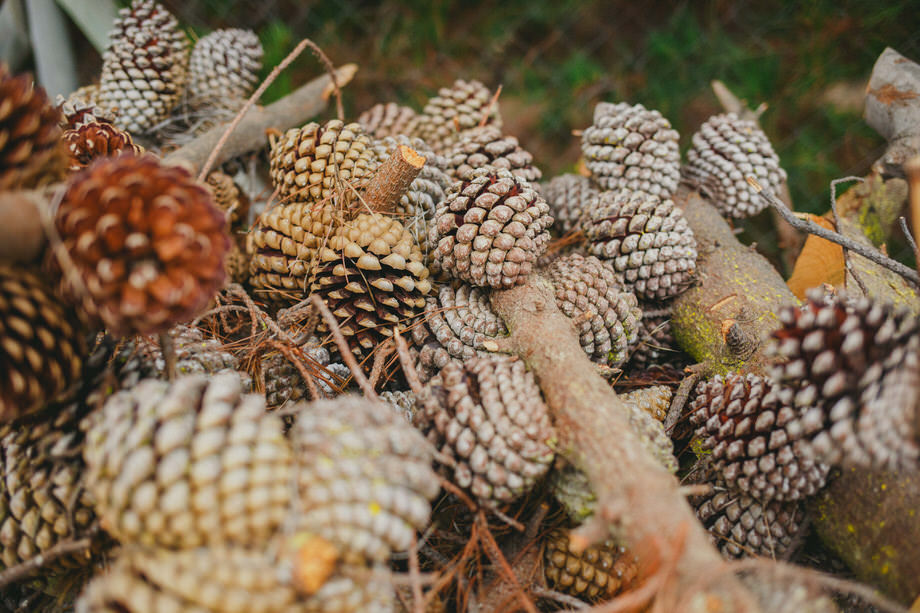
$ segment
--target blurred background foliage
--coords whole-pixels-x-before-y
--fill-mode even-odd
[[[915,2],[863,0],[761,1],[726,0],[669,2],[621,0],[509,0],[501,3],[440,0],[383,1],[347,0],[161,0],[198,36],[220,27],[248,27],[257,31],[266,50],[265,74],[303,37],[311,37],[335,63],[357,62],[361,69],[345,94],[346,112],[351,118],[376,102],[397,101],[420,109],[427,97],[457,78],[477,78],[491,87],[502,86],[501,105],[507,132],[516,136],[534,154],[547,177],[573,168],[579,154],[579,139],[571,133],[590,124],[594,104],[601,100],[638,102],[661,111],[681,133],[684,150],[699,123],[721,109],[710,88],[711,79],[720,79],[753,107],[764,101],[770,106],[761,121],[787,169],[795,209],[821,214],[828,209],[829,180],[843,175],[864,174],[884,149],[884,142],[861,119],[865,85],[877,55],[888,45],[913,59],[920,60],[920,33]],[[319,72],[319,63],[304,55],[269,89],[266,100],[276,99]],[[771,221],[763,216],[744,223],[745,231],[767,251],[774,240]]]

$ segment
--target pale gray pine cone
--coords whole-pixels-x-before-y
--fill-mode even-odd
[[[557,258],[547,269],[548,276],[554,287],[557,306],[564,314],[578,322],[576,326],[582,348],[593,361],[612,367],[619,367],[626,361],[637,338],[639,324],[642,314],[635,296],[622,285],[615,271],[611,265],[592,256],[585,257],[576,253]]]
[[[216,107],[238,112],[252,92],[258,80],[258,74],[262,66],[263,49],[257,35],[251,30],[233,28],[216,30],[198,40],[192,49],[189,62],[189,79],[187,89],[188,104],[194,109],[206,107]]]
[[[437,207],[429,236],[429,242],[434,252],[434,259],[445,274],[481,287],[507,288],[523,282],[532,269],[535,261],[546,249],[550,236],[547,230],[553,221],[547,204],[534,190],[529,183],[515,177],[507,170],[486,167],[475,172],[472,180],[454,183],[446,197]]]
[[[298,461],[299,498],[295,525],[298,530],[318,535],[337,546],[344,555],[375,562],[385,562],[393,552],[407,550],[416,531],[425,529],[429,523],[430,503],[440,491],[439,482],[431,467],[433,452],[421,434],[383,402],[345,394],[333,400],[324,400],[302,405],[296,416],[292,432],[294,448]]]
[[[595,182],[604,190],[626,189],[643,191],[667,199],[676,192],[680,178],[680,154],[678,146],[679,134],[671,127],[671,123],[655,110],[648,110],[640,104],[632,105],[622,102],[616,104],[601,102],[595,107],[593,124],[584,130],[582,137],[582,150],[586,164]]]
[[[462,361],[477,356],[486,357],[497,350],[496,341],[509,335],[501,318],[492,310],[487,290],[464,283],[457,283],[456,287],[450,283],[440,286],[437,297],[428,296],[423,324],[416,327],[421,330],[413,333],[417,338],[421,332],[423,341],[433,337],[437,342],[452,357]],[[423,326],[427,326],[431,336],[426,335]]]
[[[411,121],[418,115],[412,108],[392,102],[377,104],[361,113],[358,118],[358,123],[362,125],[368,134],[379,139],[387,137],[410,134]]]
[[[309,388],[296,364],[292,363],[289,358],[279,351],[273,351],[263,355],[261,367],[265,384],[265,394],[267,406],[272,409],[300,400],[310,400]],[[308,372],[312,372],[314,383],[318,391],[328,397],[334,397],[351,376],[350,370],[342,363],[331,363],[330,352],[324,347],[320,346],[320,339],[311,336],[299,349],[305,356],[304,366]]]
[[[487,166],[509,170],[515,176],[535,184],[542,178],[542,172],[533,163],[533,156],[519,145],[517,138],[504,135],[500,129],[493,124],[469,130],[453,145],[447,155],[448,163],[447,171],[452,180],[470,180],[474,171]]]
[[[536,382],[522,361],[500,355],[486,358],[472,358],[462,364],[448,363],[441,371],[441,386],[429,386],[424,403],[423,429],[427,431],[429,440],[446,456],[453,459],[455,466],[443,466],[458,486],[470,491],[480,504],[489,508],[513,501],[528,492],[549,469],[555,456],[552,446],[556,433]]]
[[[578,174],[564,174],[555,177],[543,185],[541,192],[549,205],[555,221],[554,226],[562,235],[581,229],[580,220],[591,203],[599,194],[599,190],[594,186],[589,178]]]
[[[774,333],[774,342],[768,346],[768,354],[779,358],[771,375],[794,396],[791,401],[797,412],[796,420],[788,426],[810,442],[810,449],[816,460],[832,464],[871,466],[893,470],[916,467],[920,453],[917,438],[917,348],[919,344],[917,318],[908,311],[863,298],[851,298],[842,292],[835,296],[813,289],[802,307],[787,307],[778,314],[782,327]]]
[[[734,488],[759,500],[798,500],[814,494],[824,486],[829,470],[827,465],[815,461],[807,450],[798,428],[788,429],[797,413],[791,402],[791,393],[786,393],[771,378],[750,374],[729,373],[725,376],[718,375],[698,385],[693,399],[688,408],[692,425],[696,426],[696,436],[702,440],[702,449],[711,452],[708,456],[712,469]]]
[[[686,175],[725,217],[743,218],[755,215],[767,206],[766,200],[756,194],[746,180],[747,175],[753,176],[765,187],[778,194],[786,180],[786,172],[781,168],[778,157],[762,129],[752,120],[739,118],[734,112],[711,116],[692,137],[692,146],[687,153],[688,161],[684,169]]]
[[[202,375],[181,376],[171,383],[148,379],[110,397],[101,410],[92,414],[82,424],[87,433],[84,451],[87,485],[95,501],[102,527],[123,543],[172,548],[188,548],[217,543],[253,544],[262,542],[276,531],[290,507],[294,461],[279,418],[266,412],[263,397],[244,393],[239,374],[226,371],[209,377]]]
[[[608,260],[626,285],[632,288],[638,299],[657,300],[671,298],[685,291],[692,282],[696,267],[697,247],[694,235],[682,213],[669,198],[664,199],[640,191],[619,190],[602,192],[585,213],[581,224],[589,243],[589,252],[601,259]]]
[[[109,45],[104,53],[98,98],[99,106],[116,114],[115,125],[133,134],[143,134],[151,131],[166,118],[180,100],[187,78],[187,68],[189,55],[188,42],[175,17],[160,4],[151,0],[134,0],[129,8],[121,9],[109,37]]]
[[[403,416],[408,423],[413,423],[415,416],[419,409],[418,403],[415,394],[410,390],[401,390],[389,391],[384,391],[379,394],[381,400],[385,402],[399,414]]]
[[[481,125],[494,125],[500,129],[502,122],[497,103],[492,106],[493,94],[483,84],[476,80],[468,81],[458,79],[449,87],[441,88],[436,96],[429,99],[422,112],[411,121],[408,128],[410,136],[416,136],[426,141],[437,153],[445,155],[453,144],[457,142],[464,132]]]

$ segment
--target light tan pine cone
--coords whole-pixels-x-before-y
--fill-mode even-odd
[[[408,107],[391,102],[378,104],[359,114],[358,123],[362,125],[367,133],[374,137],[379,139],[401,135],[409,135],[409,130],[411,123],[417,114],[414,110]]]
[[[577,555],[569,548],[569,532],[558,528],[548,535],[544,555],[544,571],[549,586],[553,589],[592,603],[608,600],[631,586],[638,573],[638,563],[636,558],[627,551],[625,547],[610,540],[590,547]]]

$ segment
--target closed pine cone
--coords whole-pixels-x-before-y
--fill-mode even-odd
[[[451,470],[453,481],[459,486],[468,490],[484,507],[493,507],[513,501],[528,492],[548,470],[555,455],[552,446],[556,433],[536,382],[522,361],[503,356],[472,358],[461,364],[450,362],[441,370],[442,385],[430,387],[425,403],[423,425],[430,439],[441,452],[457,463]]]
[[[233,28],[216,30],[198,40],[191,51],[189,63],[187,97],[191,108],[217,107],[233,111],[239,110],[253,91],[262,65],[263,50],[257,35],[250,30]]]
[[[87,482],[104,528],[123,543],[181,549],[221,543],[260,544],[277,530],[290,505],[294,461],[279,418],[266,412],[262,396],[243,394],[239,374],[230,372],[210,376],[198,375],[183,376],[170,383],[146,379],[129,390],[116,393],[84,423],[87,439],[84,455],[87,466]]]
[[[453,180],[469,180],[477,169],[487,166],[509,170],[516,177],[536,184],[542,177],[542,173],[533,163],[533,156],[521,147],[515,137],[503,135],[500,129],[495,124],[471,129],[463,134],[447,155],[449,162],[448,172]]]
[[[769,352],[785,360],[776,364],[772,375],[783,386],[791,389],[794,395],[792,402],[798,413],[796,421],[789,426],[809,440],[814,459],[834,464],[885,467],[894,470],[903,467],[915,467],[920,457],[920,446],[915,438],[918,402],[916,389],[918,340],[917,319],[907,311],[864,298],[851,299],[842,292],[836,296],[826,296],[820,289],[807,293],[807,303],[800,308],[790,306],[778,313],[782,328],[775,332]]]
[[[299,463],[298,477],[300,501],[296,526],[299,531],[317,534],[334,544],[347,559],[385,562],[393,552],[407,550],[415,533],[428,526],[431,502],[439,492],[439,483],[431,468],[432,450],[420,433],[389,407],[380,402],[344,394],[333,400],[325,400],[303,405],[296,415],[292,434],[294,450]]]
[[[546,249],[550,237],[547,230],[553,221],[547,204],[533,189],[529,183],[515,177],[508,170],[486,168],[476,171],[472,180],[454,183],[445,200],[438,204],[428,239],[434,251],[434,258],[443,272],[453,277],[481,287],[509,288],[524,281],[537,259]]]
[[[655,385],[619,394],[619,398],[626,404],[635,406],[650,416],[657,421],[663,423],[670,407],[673,394],[671,388],[665,385]]]
[[[357,122],[362,125],[367,133],[378,139],[400,135],[408,135],[411,123],[418,114],[409,107],[390,102],[377,104],[360,114]]]
[[[426,305],[424,323],[413,329],[413,334],[417,343],[421,346],[431,337],[453,357],[462,361],[477,356],[485,357],[496,351],[495,340],[509,335],[501,318],[492,310],[487,290],[464,283],[460,283],[455,286],[446,284],[439,287],[438,297],[430,296]]]
[[[225,275],[224,259],[229,247],[225,216],[215,205],[208,189],[193,179],[186,170],[162,165],[153,157],[124,154],[116,158],[103,158],[71,178],[55,220],[57,230],[82,281],[80,288],[69,277],[65,279],[65,291],[82,301],[83,308],[115,334],[154,333],[197,315],[223,283]]]
[[[144,148],[139,145],[135,144],[130,134],[105,121],[94,120],[82,123],[75,127],[64,132],[63,139],[67,146],[71,171],[78,171],[88,166],[95,160],[101,157],[114,157],[125,150],[139,156],[145,152]]]
[[[240,189],[231,176],[219,171],[211,171],[206,178],[207,184],[214,194],[215,204],[226,214],[231,226],[235,228],[248,225],[249,211],[251,203],[249,199]]]
[[[99,106],[116,113],[115,125],[133,134],[147,133],[168,117],[171,110],[179,103],[187,78],[188,42],[175,17],[160,4],[151,0],[133,0],[131,6],[120,10],[109,37],[109,45],[104,53],[98,100]]]
[[[586,213],[581,225],[590,243],[589,252],[601,259],[608,260],[626,285],[632,288],[638,298],[648,300],[659,300],[674,297],[687,289],[692,281],[695,270],[697,255],[696,240],[684,216],[671,200],[641,192],[620,190],[602,192]]]
[[[0,422],[8,421],[39,411],[79,380],[87,348],[82,327],[70,309],[66,308],[48,285],[40,278],[17,267],[0,264]]]
[[[642,317],[639,323],[639,332],[636,344],[629,358],[628,369],[631,372],[641,371],[654,366],[673,366],[679,370],[683,368],[686,357],[677,344],[671,331],[671,310],[669,306],[663,306],[659,303],[640,302]]]
[[[558,529],[549,534],[546,542],[544,571],[549,586],[553,589],[592,603],[598,602],[612,598],[631,585],[637,576],[638,566],[635,556],[630,555],[626,548],[610,540],[592,546],[577,555],[569,548],[569,531]]]
[[[555,177],[543,186],[541,192],[549,205],[555,221],[554,227],[563,235],[581,229],[580,220],[590,204],[599,194],[599,190],[594,186],[589,178],[576,174],[564,174]]]
[[[686,174],[701,190],[721,213],[727,217],[744,218],[757,214],[767,206],[766,200],[758,196],[746,181],[747,176],[754,176],[767,188],[777,194],[786,180],[786,172],[779,166],[779,159],[762,129],[752,120],[739,118],[734,112],[710,117],[692,137],[692,146],[687,153],[688,162],[684,169]]]
[[[582,138],[582,151],[593,179],[604,190],[626,189],[642,191],[659,197],[663,200],[672,196],[676,192],[680,178],[680,155],[678,146],[679,134],[657,110],[648,110],[640,104],[630,105],[624,102],[615,104],[602,102],[595,107],[593,124],[584,130]]]
[[[791,394],[784,393],[772,379],[751,374],[745,376],[731,373],[723,377],[719,375],[697,386],[696,395],[689,408],[691,423],[697,427],[696,436],[701,437],[703,449],[711,452],[712,469],[721,473],[722,478],[735,488],[760,500],[796,500],[815,494],[825,483],[829,467],[814,461],[804,449],[798,430],[790,432],[787,426],[794,421],[796,414],[791,402]]]
[[[0,191],[31,188],[60,179],[66,171],[66,150],[61,141],[60,112],[50,102],[44,88],[35,86],[31,74],[12,75],[5,64],[0,61],[0,162]]]
[[[493,94],[479,81],[466,81],[458,78],[450,87],[441,88],[436,96],[429,99],[422,111],[410,124],[410,135],[422,138],[439,154],[446,155],[452,147],[466,131],[481,125],[493,125],[501,129],[502,122],[497,104],[491,105]]]
[[[558,258],[549,266],[547,273],[555,289],[556,304],[564,314],[577,321],[577,328],[582,348],[593,361],[612,367],[618,367],[625,362],[637,338],[639,324],[642,314],[635,296],[621,284],[612,266],[592,256],[586,258],[576,253]],[[585,314],[590,312],[591,316],[586,319]]]

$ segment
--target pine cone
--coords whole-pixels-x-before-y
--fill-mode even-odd
[[[409,424],[413,423],[415,415],[419,410],[418,402],[414,392],[407,390],[399,391],[384,391],[379,394],[381,400],[385,402],[395,410],[396,412],[404,417]]]
[[[893,470],[917,465],[920,449],[916,438],[917,394],[911,383],[919,376],[916,371],[918,336],[916,317],[907,312],[863,298],[851,300],[844,294],[825,296],[819,289],[808,292],[806,304],[801,308],[789,307],[778,313],[782,328],[774,333],[775,342],[768,351],[786,360],[774,367],[773,378],[794,393],[793,404],[799,416],[789,427],[809,439],[817,460],[833,464],[885,467]]]
[[[781,559],[788,554],[799,532],[804,529],[804,514],[798,502],[788,502],[778,501],[760,502],[745,494],[728,490],[723,483],[716,481],[712,493],[702,496],[696,496],[689,499],[699,518],[710,533],[711,540],[726,558],[737,558],[756,555]]]
[[[110,43],[104,54],[98,101],[100,106],[117,114],[115,125],[128,132],[140,134],[150,132],[158,124],[167,118],[180,99],[187,79],[188,42],[175,17],[158,3],[151,0],[133,0],[130,8],[121,9],[109,35]]]
[[[81,279],[79,286],[71,279],[65,279],[65,289],[72,296],[83,299],[83,308],[102,321],[113,334],[151,333],[163,330],[180,321],[191,319],[205,306],[224,281],[224,258],[229,247],[224,214],[214,205],[210,192],[183,169],[164,166],[151,156],[123,155],[117,158],[101,159],[71,179],[56,216],[56,227]]]
[[[611,265],[591,256],[586,258],[576,253],[558,258],[549,266],[547,273],[554,287],[557,306],[566,315],[575,320],[582,347],[593,361],[612,367],[618,367],[626,361],[631,347],[635,343],[642,314],[635,296],[623,287]]]
[[[40,410],[79,380],[87,348],[82,327],[72,313],[40,278],[17,267],[0,264],[0,374],[0,422],[10,421]]]
[[[417,332],[421,332],[421,338],[416,338],[416,342],[421,346],[432,336],[452,357],[463,361],[476,356],[487,357],[498,349],[492,346],[494,339],[505,337],[509,334],[502,320],[491,308],[488,293],[484,290],[461,282],[456,288],[450,285],[441,285],[437,297],[430,296],[427,300],[424,325],[416,326],[413,330],[413,335],[418,336]],[[431,336],[424,332],[425,325],[430,330]]]
[[[84,425],[88,435],[84,456],[87,466],[87,481],[104,528],[122,542],[170,548],[192,548],[210,543],[260,544],[277,529],[290,506],[293,460],[278,417],[265,413],[264,399],[258,395],[244,395],[238,373],[223,373],[211,376],[197,375],[180,377],[171,383],[147,379],[132,389],[116,393]]]
[[[759,500],[797,500],[814,494],[825,484],[829,466],[814,462],[799,439],[800,433],[787,428],[797,415],[791,404],[791,394],[783,393],[773,380],[752,374],[744,376],[733,373],[723,377],[719,375],[697,386],[696,395],[690,406],[690,422],[697,427],[696,436],[701,437],[703,450],[711,450],[712,469],[720,473],[723,479],[735,488]]]
[[[584,130],[582,138],[582,151],[594,181],[604,190],[628,189],[634,191],[642,191],[665,199],[669,198],[676,192],[680,178],[680,155],[678,146],[679,134],[657,110],[648,110],[640,104],[630,105],[624,102],[614,104],[602,102],[595,107],[593,125]]]
[[[358,117],[358,121],[369,135],[379,139],[400,135],[409,135],[411,125],[417,114],[414,110],[409,107],[390,102],[385,104],[377,104],[365,111]]]
[[[560,504],[571,522],[575,524],[581,524],[593,515],[596,509],[597,498],[585,473],[570,464],[566,464],[560,468],[554,468],[547,480],[547,486],[552,495]]]
[[[577,555],[569,547],[569,532],[558,528],[548,535],[546,542],[544,571],[549,586],[553,589],[592,603],[610,599],[629,587],[639,573],[637,559],[628,553],[625,547],[610,540],[590,547]]]
[[[232,227],[247,226],[251,203],[248,197],[239,188],[231,176],[219,171],[213,171],[206,177],[206,182],[214,194],[215,203],[226,215]]]
[[[441,269],[456,278],[481,287],[507,288],[523,282],[536,260],[545,250],[550,238],[547,229],[552,223],[548,205],[532,188],[529,183],[516,178],[507,170],[486,168],[476,172],[472,180],[455,183],[450,189],[446,199],[438,204],[428,240],[435,249],[434,257]]]
[[[322,126],[316,123],[309,123],[299,129],[288,130],[280,139],[272,142],[270,156],[271,177],[281,201],[296,200],[315,204],[336,203],[340,209],[348,207],[356,198],[356,194],[374,174],[379,164],[372,148],[372,140],[358,123],[345,124],[339,120],[330,120]]]
[[[493,124],[479,128],[474,128],[465,132],[457,143],[452,147],[447,155],[449,161],[448,174],[453,181],[460,180],[466,181],[472,179],[474,171],[487,166],[509,170],[516,177],[532,183],[538,182],[542,177],[542,172],[533,165],[533,156],[519,145],[518,140],[512,136],[504,136],[499,128]]]
[[[293,433],[294,449],[299,462],[298,478],[301,508],[296,525],[299,531],[316,534],[336,545],[344,555],[377,562],[385,562],[393,551],[406,551],[417,530],[423,530],[429,523],[430,503],[440,491],[438,480],[431,469],[432,453],[422,436],[394,411],[381,403],[346,394],[333,400],[319,401],[306,405],[297,413]]]
[[[69,170],[78,171],[88,166],[94,161],[102,157],[114,157],[122,152],[127,151],[137,156],[142,155],[145,151],[143,147],[134,143],[132,137],[126,132],[107,122],[95,120],[82,123],[74,129],[70,129],[64,132],[63,139],[67,146],[69,157]]]
[[[634,406],[650,416],[655,420],[661,423],[665,421],[670,407],[673,394],[671,388],[665,385],[656,385],[630,391],[625,393],[620,393],[619,397],[625,404]]]
[[[456,484],[469,490],[483,506],[492,507],[513,501],[529,491],[548,470],[554,458],[552,444],[556,435],[538,386],[521,361],[503,356],[495,356],[487,358],[471,358],[463,364],[448,363],[441,372],[443,387],[433,387],[425,401],[423,422],[429,438],[443,454],[454,459],[453,479]]]
[[[263,356],[261,367],[265,384],[265,394],[268,407],[272,409],[300,400],[312,398],[309,388],[297,366],[286,356],[280,352],[272,352]],[[298,348],[303,356],[303,366],[313,375],[313,381],[318,391],[329,396],[337,395],[336,390],[341,389],[351,374],[347,366],[340,363],[331,363],[329,351],[320,345],[317,338],[311,337],[304,345]]]
[[[626,285],[632,288],[638,298],[649,300],[672,298],[688,288],[694,275],[697,255],[696,240],[683,215],[671,200],[644,193],[621,190],[613,192],[602,192],[586,212],[581,224],[590,243],[589,252],[599,258],[609,260]]]
[[[111,111],[98,106],[98,100],[99,88],[98,84],[91,84],[77,89],[66,97],[57,96],[56,102],[62,114],[61,128],[65,130],[75,128],[82,124],[91,121],[99,121],[107,123],[114,123],[115,114]]]
[[[0,160],[0,190],[27,189],[55,181],[65,175],[67,152],[61,142],[60,113],[50,102],[44,89],[34,85],[32,76],[28,73],[13,77],[4,63],[0,62]]]
[[[194,109],[213,107],[236,111],[242,107],[254,89],[262,63],[263,50],[257,35],[249,29],[221,29],[210,33],[197,41],[191,52],[189,61],[187,94],[189,105]]]
[[[502,124],[497,103],[492,105],[493,94],[479,81],[466,81],[457,79],[450,88],[441,88],[436,96],[429,99],[421,115],[417,116],[409,125],[409,134],[423,139],[439,154],[446,155],[452,146],[460,139],[464,132],[481,125],[492,125],[500,129]]]
[[[380,343],[392,336],[393,328],[404,331],[425,306],[425,297],[431,289],[428,270],[422,262],[422,256],[411,235],[397,220],[379,213],[364,213],[339,228],[320,252],[321,265],[317,266],[311,290],[322,297],[339,321],[341,329],[356,356],[362,360],[368,357]],[[321,322],[318,329],[325,330],[325,322]]]
[[[686,175],[725,217],[743,218],[755,215],[767,206],[766,200],[757,196],[746,180],[747,175],[752,175],[773,192],[777,194],[786,180],[786,172],[779,166],[779,160],[766,135],[754,120],[740,119],[734,112],[710,117],[692,137],[692,146],[687,153]]]
[[[642,371],[653,366],[661,366],[672,367],[681,371],[686,362],[686,356],[677,344],[671,331],[671,307],[663,307],[658,304],[640,302],[642,317],[639,323],[639,331],[637,341],[630,356],[627,369],[632,372]]]
[[[581,229],[580,220],[592,201],[599,195],[599,191],[594,187],[589,178],[576,174],[563,174],[554,178],[544,185],[541,192],[549,205],[555,221],[555,227],[563,235]]]

